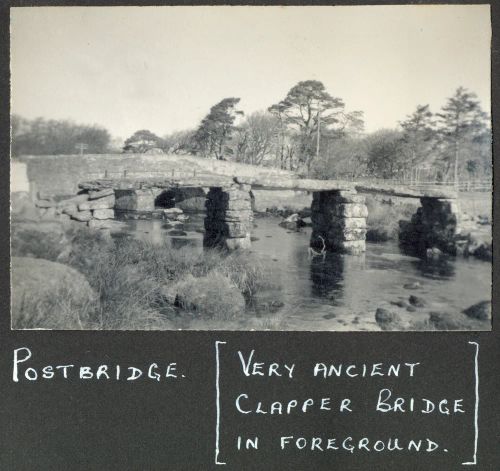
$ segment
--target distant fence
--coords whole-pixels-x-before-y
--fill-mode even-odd
[[[214,173],[196,170],[190,171],[181,171],[173,169],[172,170],[156,171],[135,171],[131,170],[115,171],[110,171],[106,170],[97,172],[88,172],[87,174],[88,180],[112,179],[143,178],[166,178],[185,179],[197,177],[206,177],[213,176]]]
[[[386,185],[395,185],[402,186],[413,189],[424,189],[438,186],[440,188],[453,190],[457,188],[461,192],[491,192],[493,187],[492,183],[492,179],[481,179],[469,181],[460,181],[456,186],[454,182],[432,181],[416,181],[400,179],[390,179],[368,178],[361,178],[353,180],[362,183],[374,183]]]
[[[362,177],[360,178],[349,178],[353,182],[377,184],[396,186],[402,186],[413,189],[424,189],[438,186],[444,189],[453,190],[458,187],[458,191],[463,192],[492,192],[492,179],[482,179],[459,182],[457,186],[453,182],[433,181],[419,181],[400,179],[387,179]],[[166,171],[130,171],[132,170],[114,171],[105,170],[98,172],[89,172],[87,176],[89,180],[97,179],[142,178],[165,178],[186,179],[194,177],[205,177],[213,176],[214,173],[197,170],[189,171],[181,171],[173,169]]]

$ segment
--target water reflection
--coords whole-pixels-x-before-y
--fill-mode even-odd
[[[312,282],[311,295],[336,300],[342,296],[342,286],[344,279],[344,256],[332,253],[327,253],[325,257],[319,256],[312,257],[310,263],[310,278]]]
[[[410,262],[423,277],[434,279],[449,279],[455,277],[455,259],[443,255],[438,257],[423,258]]]

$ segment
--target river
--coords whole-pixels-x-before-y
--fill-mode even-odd
[[[362,255],[350,255],[328,254],[324,258],[320,256],[309,257],[308,248],[311,229],[306,227],[297,232],[287,230],[279,226],[280,218],[271,216],[256,218],[253,233],[252,253],[280,288],[271,289],[258,294],[256,308],[250,309],[245,318],[216,328],[259,330],[265,329],[327,331],[365,331],[380,330],[375,321],[374,313],[379,306],[399,313],[404,322],[424,321],[431,311],[459,312],[477,302],[491,299],[491,263],[477,260],[473,258],[452,257],[424,260],[403,254],[396,242],[368,243],[366,253]],[[158,243],[169,237],[174,247],[189,244],[196,250],[202,251],[203,214],[191,214],[188,222],[183,225],[186,236],[169,236],[162,220],[126,220],[128,232],[136,237]],[[412,294],[425,299],[426,307],[409,312],[406,307],[396,307],[394,302],[407,301]],[[183,326],[187,328],[208,328],[202,324]],[[421,285],[415,290],[405,289],[404,285]],[[268,306],[265,314],[258,306]],[[269,305],[274,306],[273,313],[269,314]]]

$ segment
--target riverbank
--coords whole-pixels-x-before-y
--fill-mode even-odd
[[[103,231],[67,228],[55,221],[35,224],[16,224],[12,229],[12,327],[16,328],[145,330],[152,329],[177,329],[189,325],[191,321],[202,320],[207,328],[225,323],[237,322],[239,316],[243,316],[258,290],[272,285],[257,262],[244,252],[228,254],[213,250],[199,252],[189,247],[174,248],[167,238],[161,245],[127,237],[112,238]]]

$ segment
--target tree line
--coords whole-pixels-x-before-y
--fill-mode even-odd
[[[297,171],[302,174],[318,178],[355,178],[367,177],[408,179],[457,180],[491,175],[491,129],[488,114],[483,111],[476,95],[460,86],[446,101],[438,112],[433,112],[428,105],[420,105],[393,129],[383,129],[370,133],[364,131],[363,111],[348,111],[342,99],[331,95],[320,81],[308,80],[300,82],[290,89],[286,96],[263,111],[255,112],[247,116],[238,108],[240,98],[228,97],[215,104],[196,128],[164,135],[160,137],[148,130],[139,130],[125,140],[121,148],[114,146],[109,132],[102,127],[78,125],[70,122],[39,119],[29,121],[16,116],[12,117],[12,155],[35,154],[97,153],[114,152],[190,154],[205,158],[233,161]]]

